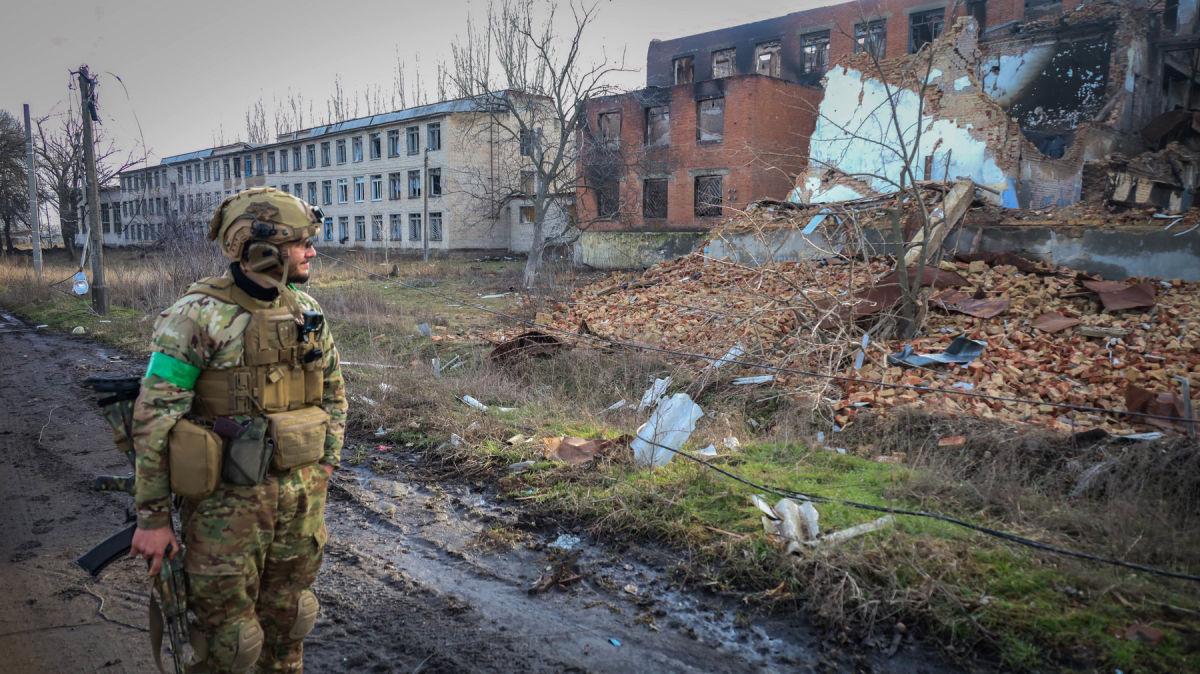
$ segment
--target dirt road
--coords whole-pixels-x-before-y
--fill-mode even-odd
[[[798,617],[767,619],[745,616],[734,601],[674,589],[649,551],[609,550],[571,531],[538,527],[512,549],[496,551],[475,545],[482,530],[500,523],[513,530],[522,513],[490,502],[486,491],[454,485],[422,488],[399,473],[379,475],[364,467],[348,467],[337,473],[327,513],[330,534],[325,565],[315,590],[323,606],[318,624],[306,645],[306,665],[310,672],[472,672],[551,671],[608,672],[875,671],[902,672],[947,671],[910,643],[889,659],[878,648],[857,654],[831,649]],[[123,559],[93,579],[73,563],[77,556],[126,522],[128,496],[93,492],[87,487],[94,474],[126,471],[83,380],[93,374],[137,375],[145,364],[85,340],[37,331],[7,315],[0,318],[0,502],[0,670],[16,672],[154,672],[145,626],[148,588],[140,560]],[[528,594],[539,577],[564,559],[572,580],[563,588]]]

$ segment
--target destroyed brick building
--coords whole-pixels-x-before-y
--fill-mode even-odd
[[[579,209],[583,221],[594,221],[576,250],[590,249],[583,262],[645,265],[658,251],[666,255],[687,251],[689,242],[666,242],[652,233],[692,230],[697,244],[706,232],[759,199],[817,203],[876,196],[894,191],[904,166],[910,180],[971,178],[998,205],[1016,209],[1061,206],[1089,199],[1169,210],[1186,210],[1199,175],[1192,147],[1200,148],[1200,119],[1189,114],[1196,98],[1197,2],[1004,0],[987,2],[850,2],[651,44],[648,51],[646,89],[589,102],[582,142],[605,151],[585,153]],[[642,238],[622,245],[641,254],[615,261],[599,253],[617,232]],[[715,142],[706,124],[718,108],[724,135]],[[780,173],[798,175],[791,189],[780,191]]]
[[[847,55],[825,74],[825,95],[810,146],[809,167],[799,180],[791,199],[804,203],[838,201],[896,190],[905,164],[913,171],[905,178],[945,180],[966,177],[991,188],[996,202],[1008,207],[1033,208],[1070,205],[1085,196],[1172,210],[1187,209],[1195,183],[1194,154],[1187,141],[1196,134],[1183,134],[1184,142],[1166,148],[1170,135],[1179,138],[1180,125],[1164,122],[1159,115],[1194,105],[1195,7],[1127,2],[1090,2],[1062,12],[1044,12],[1036,19],[997,25],[961,18],[921,52],[876,60],[864,52]],[[1168,151],[1158,172],[1149,167],[1156,162],[1131,163],[1122,160],[1149,151]]]

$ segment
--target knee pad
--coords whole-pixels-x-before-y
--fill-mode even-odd
[[[239,674],[251,671],[258,660],[264,641],[263,631],[257,620],[251,620],[242,625],[237,635],[236,651],[230,667],[232,672]]]
[[[301,640],[313,630],[319,609],[319,603],[314,593],[307,589],[300,592],[297,603],[296,619],[287,637],[293,640]]]

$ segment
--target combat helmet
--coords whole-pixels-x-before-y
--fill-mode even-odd
[[[287,267],[286,243],[304,240],[316,236],[322,220],[321,210],[297,197],[270,187],[261,187],[241,191],[224,199],[218,207],[211,220],[208,238],[217,241],[224,256],[233,261],[244,263],[247,271],[260,274]]]

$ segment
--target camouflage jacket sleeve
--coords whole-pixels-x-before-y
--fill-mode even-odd
[[[340,358],[332,337],[329,321],[325,320],[318,337],[319,345],[325,355],[323,390],[321,407],[329,414],[330,420],[325,441],[324,454],[320,462],[336,467],[340,465],[341,450],[344,442],[348,406],[344,382],[340,366]],[[298,292],[299,303],[305,310],[322,311],[315,299],[303,292]]]
[[[160,528],[170,523],[170,489],[166,445],[170,430],[191,408],[194,392],[156,374],[148,374],[142,381],[141,390],[133,410],[133,439],[136,456],[136,500],[138,526],[144,529]],[[206,309],[216,301],[202,295],[187,295],[161,314],[156,323],[151,343],[151,353],[160,353],[198,369],[203,369],[209,360],[213,344],[202,327],[208,319]]]

